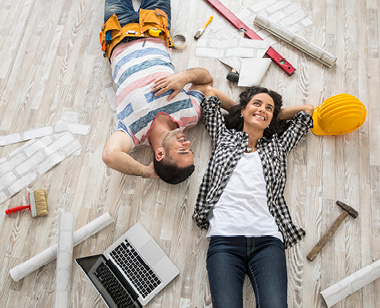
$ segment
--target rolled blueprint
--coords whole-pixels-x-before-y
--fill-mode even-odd
[[[40,253],[33,257],[27,261],[15,267],[10,270],[10,274],[14,281],[18,281],[39,268],[44,265],[48,263],[56,258],[57,254],[58,245],[54,244]],[[74,237],[73,241],[75,246],[88,238],[110,224],[114,221],[108,212],[101,216],[86,225],[80,229],[74,232]]]
[[[57,308],[69,308],[69,304],[71,284],[71,273],[72,265],[73,245],[74,221],[74,213],[66,212],[62,212],[60,215],[59,224],[58,247],[57,255],[56,274],[55,302],[54,307]]]
[[[285,41],[304,52],[315,59],[329,67],[332,67],[335,63],[337,59],[335,56],[313,44],[309,42],[303,38],[285,29],[271,21],[260,15],[256,15],[254,22],[256,25],[266,30],[274,35],[279,38]]]

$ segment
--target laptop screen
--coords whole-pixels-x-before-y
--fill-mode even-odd
[[[132,227],[100,255],[91,256],[77,259],[76,260],[109,307],[140,307],[144,306],[171,281],[179,274],[179,270],[153,239],[140,223],[137,223]],[[121,304],[128,298],[132,304]]]
[[[81,267],[105,302],[110,307],[140,308],[142,306],[136,301],[137,295],[128,287],[127,282],[123,281],[123,278],[118,275],[118,272],[112,269],[112,264],[105,259],[103,255],[96,255],[77,259],[76,260],[77,264]]]

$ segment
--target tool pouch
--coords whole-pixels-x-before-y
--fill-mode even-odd
[[[121,27],[116,15],[115,13],[110,17],[102,27],[102,30],[99,34],[101,49],[104,53],[104,57],[110,58],[113,48],[118,44],[126,37],[155,37],[166,41],[169,48],[173,46],[169,30],[167,29],[168,21],[167,13],[159,9],[149,10],[139,9],[139,23],[131,23]]]

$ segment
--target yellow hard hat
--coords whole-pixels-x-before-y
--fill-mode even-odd
[[[314,127],[310,130],[317,135],[341,135],[349,133],[360,127],[365,121],[367,113],[366,109],[363,103],[354,96],[349,94],[344,93],[330,97],[314,110],[313,121]]]

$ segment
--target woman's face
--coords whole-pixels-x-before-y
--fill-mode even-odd
[[[255,94],[245,108],[242,108],[241,113],[244,118],[244,127],[249,128],[247,127],[252,127],[258,129],[263,130],[269,126],[273,117],[274,107],[274,102],[272,98],[268,94],[264,93]]]

